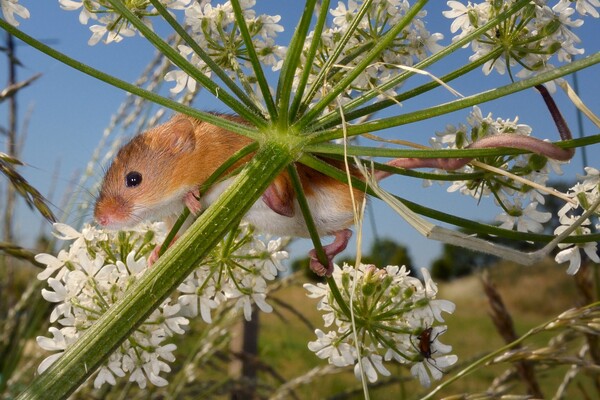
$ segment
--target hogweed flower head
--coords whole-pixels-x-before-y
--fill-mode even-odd
[[[155,246],[164,238],[164,226],[160,224],[140,226],[137,231],[125,232],[115,232],[100,230],[86,225],[80,232],[64,224],[55,224],[56,236],[72,242],[67,251],[63,249],[57,258],[44,253],[36,256],[37,261],[47,264],[47,269],[38,275],[39,279],[47,280],[50,289],[42,289],[42,295],[48,302],[57,303],[49,319],[62,327],[50,327],[51,338],[40,336],[36,340],[42,349],[59,352],[45,359],[37,370],[41,373],[46,369],[117,301],[122,297],[147,269],[147,257]],[[178,314],[180,306],[168,298],[130,335],[101,367],[94,380],[94,386],[98,388],[105,382],[115,384],[115,377],[129,376],[129,380],[144,388],[148,381],[157,386],[164,386],[167,382],[159,373],[171,371],[168,363],[174,360],[173,352],[177,346],[164,342],[176,334],[183,334],[188,320]]]
[[[256,303],[261,310],[268,312],[272,309],[266,302],[267,280],[273,280],[282,267],[281,260],[287,257],[281,239],[264,241],[256,238],[248,225],[242,225],[235,230],[214,249],[203,263],[180,287],[181,294],[167,299],[123,342],[100,368],[95,377],[94,385],[97,389],[105,383],[116,384],[116,377],[128,376],[129,381],[137,383],[141,389],[149,382],[157,386],[164,386],[168,381],[160,374],[171,370],[169,363],[174,361],[175,344],[166,343],[172,336],[184,334],[189,316],[196,316],[199,311],[205,321],[210,322],[210,310],[227,301],[234,302],[234,309],[242,310],[249,320],[252,304]],[[52,326],[49,330],[52,337],[37,337],[38,345],[46,350],[56,352],[44,360],[37,369],[41,373],[46,369],[116,302],[120,299],[148,269],[147,260],[153,249],[165,239],[164,224],[144,224],[129,232],[108,231],[87,225],[79,231],[65,224],[55,224],[55,237],[71,242],[69,247],[60,251],[57,256],[43,253],[36,256],[37,261],[46,265],[46,269],[37,275],[39,280],[47,280],[49,288],[42,290],[42,296],[48,301],[56,304],[50,316],[50,321],[61,327]]]
[[[443,322],[442,312],[453,313],[455,306],[451,301],[436,299],[437,289],[427,270],[423,269],[424,284],[418,279],[410,276],[406,267],[390,266],[380,269],[372,265],[361,264],[356,269],[346,263],[342,268],[336,265],[332,277],[345,304],[352,308],[356,327],[356,338],[353,332],[352,319],[345,307],[341,307],[330,286],[323,284],[304,284],[311,298],[320,299],[317,308],[324,313],[325,326],[329,331],[316,330],[317,340],[309,343],[309,349],[330,363],[340,367],[354,365],[355,374],[360,377],[359,357],[367,379],[374,383],[380,374],[386,376],[390,374],[383,363],[393,360],[402,364],[412,364],[411,372],[427,387],[433,379],[439,379],[443,370],[456,362],[458,357],[448,354],[452,347],[441,344],[437,338],[446,330],[444,326],[432,326],[437,322]],[[425,331],[430,332],[426,344],[419,343],[418,337]],[[423,346],[429,350],[423,353]]]
[[[254,234],[252,226],[243,223],[237,230],[231,233],[213,249],[208,257],[203,260],[201,265],[180,285],[178,290],[182,293],[178,301],[185,315],[192,317],[200,315],[204,321],[208,323],[212,322],[211,311],[223,303],[229,300],[235,301],[235,306],[243,311],[246,320],[251,320],[252,305],[254,303],[264,312],[272,312],[272,307],[266,302],[267,282],[273,280],[279,272],[284,270],[281,260],[288,258],[288,253],[283,250],[284,242],[280,239],[262,239]]]
[[[472,62],[499,48],[502,52],[484,64],[483,70],[486,75],[494,70],[501,74],[508,72],[513,77],[512,69],[519,64],[523,69],[515,76],[524,77],[553,68],[552,61],[554,57],[561,63],[570,62],[573,55],[583,54],[584,50],[577,47],[581,41],[573,31],[584,23],[582,19],[572,19],[575,10],[569,6],[576,4],[576,10],[582,15],[589,14],[597,18],[598,14],[595,8],[600,6],[596,0],[588,1],[572,1],[560,0],[553,5],[545,1],[532,1],[512,16],[471,42],[471,47],[474,53],[471,57]],[[487,0],[479,3],[452,1],[446,2],[451,9],[442,13],[453,21],[451,27],[452,33],[457,33],[452,40],[457,40],[469,34],[509,8],[517,1],[503,1]]]
[[[136,33],[137,29],[114,8],[109,1],[102,0],[58,0],[61,8],[68,11],[73,11],[80,10],[79,18],[80,24],[87,25],[92,20],[94,24],[89,27],[92,35],[88,42],[89,45],[94,45],[98,43],[106,36],[104,43],[120,42],[125,37],[131,37]],[[151,18],[159,15],[149,0],[125,0],[123,5],[137,17],[141,19],[148,26],[152,29],[152,22]],[[161,4],[165,7],[172,10],[180,10],[188,6],[191,0],[161,0]]]
[[[586,211],[600,196],[600,173],[596,168],[585,167],[586,175],[578,177],[581,181],[568,190],[567,195],[572,198],[575,202],[565,204],[558,212],[560,226],[555,229],[554,234],[556,235],[560,234],[566,230],[577,221],[581,210]],[[555,257],[555,262],[560,263],[569,262],[567,273],[572,275],[577,273],[581,265],[581,249],[594,263],[600,263],[600,258],[598,255],[597,242],[578,243],[562,243],[558,245],[560,250]],[[593,220],[587,218],[571,235],[591,234],[593,228],[596,231],[600,230],[600,210],[598,210],[592,215]]]
[[[326,69],[338,47],[342,45],[345,36],[349,34],[353,24],[358,23],[357,27],[350,35],[334,65],[315,97],[313,101],[319,100],[322,94],[328,93],[332,87],[346,76],[347,72],[353,69],[366,58],[367,50],[376,44],[405,17],[410,7],[408,0],[374,0],[360,20],[355,22],[365,1],[361,0],[349,0],[345,2],[339,1],[336,8],[330,9],[330,14],[333,18],[330,24],[321,32],[317,52],[317,57],[311,65],[301,62],[295,76],[294,85],[297,89],[304,68],[311,68],[307,84],[312,85],[319,75]],[[362,72],[342,94],[341,101],[345,102],[365,92],[387,83],[404,70],[400,66],[411,66],[443,48],[437,42],[443,38],[442,33],[429,33],[422,19],[426,16],[426,11],[421,11],[398,33],[390,45],[375,59]],[[378,98],[396,95],[400,85],[397,84],[379,92]],[[303,59],[307,56],[314,35],[314,31],[307,36],[302,55]],[[337,108],[337,102],[330,107]]]
[[[209,1],[193,2],[185,9],[185,25],[189,30],[194,40],[211,58],[218,65],[234,79],[238,79],[248,93],[256,97],[259,93],[255,86],[256,81],[249,59],[248,52],[237,21],[234,16],[233,7],[229,1],[214,5]],[[283,31],[283,26],[277,23],[282,19],[279,15],[257,15],[253,8],[255,4],[255,0],[245,0],[240,3],[252,42],[259,60],[274,71],[281,67],[286,51],[285,47],[277,45],[275,41],[277,34]],[[184,72],[178,69],[174,69],[166,74],[165,81],[176,81],[176,86],[171,89],[171,93],[180,93],[185,87],[189,91],[195,91],[195,81]],[[204,75],[211,76],[211,71],[205,63],[186,45],[179,45],[178,50],[186,58],[191,56],[190,60]]]

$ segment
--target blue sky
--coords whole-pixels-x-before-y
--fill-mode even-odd
[[[73,189],[68,184],[75,173],[84,169],[113,113],[117,110],[125,95],[121,90],[111,87],[68,67],[20,43],[16,52],[24,67],[18,70],[20,80],[40,72],[44,74],[37,82],[19,94],[20,116],[32,110],[27,139],[21,157],[28,165],[20,170],[24,176],[43,193],[50,192],[57,165],[59,166],[53,201],[58,205],[67,192],[86,188]],[[22,22],[20,28],[33,37],[47,42],[68,55],[101,70],[131,82],[135,80],[154,53],[154,49],[140,37],[128,38],[119,44],[88,46],[89,29],[78,22],[78,13],[60,10],[57,1],[21,1],[31,11],[31,19]],[[419,180],[404,177],[394,177],[385,182],[386,188],[413,201],[471,219],[490,220],[498,213],[491,200],[478,205],[474,200],[458,194],[447,194],[444,187],[423,189]],[[365,221],[366,251],[372,239],[371,226],[375,224],[379,237],[389,237],[408,246],[416,267],[425,266],[438,255],[441,245],[421,237],[402,219],[378,201],[372,201],[369,216],[375,222]],[[481,105],[482,111],[503,118],[520,117],[520,121],[534,127],[533,136],[557,140],[556,130],[539,96],[532,89],[504,99]],[[424,143],[448,123],[456,124],[465,120],[470,110],[463,110],[443,117],[397,128],[386,132],[387,137],[406,139]],[[257,11],[261,13],[280,14],[286,30],[280,37],[279,44],[287,43],[302,9],[302,2],[285,2],[277,0],[258,0]],[[486,77],[478,70],[452,84],[455,89],[466,95],[501,84],[510,83],[507,76]],[[580,97],[598,114],[600,86],[597,66],[579,74]],[[445,34],[441,44],[448,45],[452,36],[449,31],[450,21],[440,15],[446,8],[445,2],[435,1],[427,8],[431,18],[426,19],[430,31]],[[404,113],[453,99],[445,90],[440,89],[431,96],[415,100],[376,116]],[[587,54],[598,52],[600,45],[597,36],[598,20],[587,18],[583,27],[577,30]],[[30,242],[32,228],[37,233],[40,219],[22,206],[18,212],[20,242]],[[465,62],[471,52],[465,48],[449,60],[429,70],[435,74],[443,74]],[[574,108],[559,91],[555,98],[576,136],[578,132]],[[206,94],[195,105],[201,109],[219,111],[228,110]],[[581,159],[577,155],[569,167],[565,168],[565,177],[571,178],[582,171]],[[293,256],[300,256],[313,246],[306,239],[292,246]],[[588,147],[588,158],[592,166],[598,167],[599,145]],[[5,124],[7,113],[6,103],[0,103],[0,124]],[[584,132],[589,135],[599,131],[585,120]],[[0,77],[6,77],[6,61],[0,61]],[[98,166],[95,173],[100,178],[103,170]],[[429,78],[415,77],[422,84]],[[0,137],[0,145],[4,148],[4,139]]]

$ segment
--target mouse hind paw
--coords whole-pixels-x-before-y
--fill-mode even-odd
[[[319,276],[323,276],[330,277],[332,274],[334,269],[333,258],[347,247],[348,242],[352,235],[352,231],[349,229],[345,229],[334,233],[334,241],[330,244],[323,247],[328,262],[326,266],[319,261],[315,249],[309,251],[310,265],[311,270]]]

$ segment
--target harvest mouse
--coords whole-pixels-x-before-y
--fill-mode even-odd
[[[251,143],[249,139],[202,121],[182,115],[176,115],[169,121],[135,137],[119,151],[104,177],[94,211],[95,219],[99,224],[108,228],[118,229],[132,226],[144,220],[166,220],[172,224],[185,205],[194,213],[212,204],[231,182],[232,178],[218,183],[205,193],[199,194],[198,187],[222,164],[237,151]],[[335,235],[334,243],[323,247],[330,260],[345,248],[351,235],[349,228],[353,222],[352,207],[347,185],[303,165],[297,164],[298,171],[319,235]],[[299,208],[288,172],[281,172],[244,218],[261,232],[284,236],[308,237],[309,233]],[[311,268],[321,276],[331,272],[318,262],[314,250],[311,254]],[[244,123],[239,117],[222,115],[222,117]],[[360,201],[365,194],[355,189],[355,195]]]
[[[195,214],[215,201],[231,182],[232,178],[214,185],[205,193],[199,194],[199,188],[213,172],[237,151],[251,143],[250,139],[185,115],[175,115],[172,119],[135,137],[121,148],[104,177],[93,215],[100,225],[116,229],[129,227],[145,220],[166,220],[171,226],[186,205]],[[326,267],[318,261],[315,250],[310,251],[310,268],[319,275],[330,276],[333,271],[332,258],[345,249],[352,234],[349,228],[353,222],[352,204],[347,185],[297,162],[298,173],[319,235],[334,235],[334,242],[323,247],[329,261]],[[289,175],[285,171],[278,175],[258,201],[250,209],[244,219],[256,227],[258,231],[275,235],[305,237],[309,236]],[[510,147],[521,148],[561,160],[570,158],[572,153],[547,142],[520,135],[493,135],[479,140],[468,147],[474,148],[493,147]],[[432,168],[457,169],[471,160],[467,158],[456,159],[440,158],[427,159],[401,158],[390,161],[389,165],[402,168]],[[355,198],[360,203],[365,195],[362,191],[354,189]],[[381,179],[391,174],[377,170],[375,177]],[[243,124],[243,119],[233,116],[220,116]],[[325,160],[331,164],[343,168],[342,163],[334,160]],[[249,156],[232,166],[231,170],[248,160]]]

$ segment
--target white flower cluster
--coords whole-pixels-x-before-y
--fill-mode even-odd
[[[125,37],[129,37],[134,36],[136,29],[112,7],[109,2],[101,0],[58,0],[61,8],[68,11],[73,11],[80,10],[79,17],[80,24],[86,25],[91,22],[94,24],[89,27],[92,35],[88,42],[89,45],[94,45],[98,43],[106,36],[104,43],[120,42]],[[125,3],[129,10],[143,20],[146,25],[152,27],[151,19],[149,17],[158,15],[157,11],[148,0],[139,0]],[[177,10],[184,8],[192,0],[161,0],[161,4],[170,9]]]
[[[185,316],[194,317],[200,314],[203,320],[208,323],[212,322],[211,311],[224,302],[230,300],[234,300],[236,308],[243,310],[246,319],[251,320],[252,302],[265,312],[272,312],[272,307],[266,303],[267,281],[275,279],[279,271],[285,270],[280,261],[288,258],[288,253],[282,249],[283,245],[281,238],[264,242],[254,235],[253,230],[250,225],[243,223],[234,234],[219,243],[197,269],[177,288],[181,294],[178,301]]]
[[[248,51],[235,18],[230,0],[216,5],[209,0],[194,1],[186,0],[161,0],[162,4],[170,10],[184,11],[184,25],[194,41],[228,74],[239,81],[250,96],[260,99],[260,93],[256,88],[256,79],[248,57]],[[404,70],[400,67],[410,66],[442,48],[437,42],[443,38],[442,34],[428,32],[422,19],[427,13],[422,10],[396,37],[393,42],[344,92],[343,102],[387,82]],[[310,100],[317,100],[359,63],[363,61],[368,49],[372,47],[405,16],[410,7],[408,0],[374,0],[335,61],[335,72],[330,74]],[[123,37],[135,35],[135,29],[104,0],[59,0],[61,7],[67,10],[80,10],[79,20],[82,24],[95,23],[89,27],[93,34],[89,41],[90,46],[104,39],[105,43],[122,41]],[[253,9],[256,0],[241,0],[240,4],[258,57],[262,64],[275,71],[281,67],[287,48],[275,44],[276,35],[283,31],[279,15],[257,15]],[[321,31],[317,58],[310,66],[309,85],[313,83],[349,29],[351,22],[364,4],[363,0],[349,0],[330,10],[332,18],[331,26]],[[171,92],[175,94],[185,90],[194,92],[198,83],[177,67],[166,74],[165,80],[176,82]],[[151,17],[158,14],[148,0],[141,0],[128,4],[129,9],[151,27]],[[178,51],[203,73],[209,77],[212,71],[188,44],[180,44]],[[297,86],[304,66],[308,64],[302,59],[293,83]],[[381,92],[379,97],[395,95],[399,84]],[[304,57],[308,51],[314,32],[310,32],[305,42]]]
[[[504,49],[502,54],[485,63],[483,67],[484,74],[489,74],[493,69],[503,75],[507,70],[512,76],[512,68],[518,65],[524,67],[516,76],[523,77],[554,68],[550,61],[555,55],[559,63],[570,62],[573,55],[583,54],[584,50],[576,47],[581,41],[571,29],[580,27],[583,23],[583,19],[570,19],[576,10],[583,16],[588,15],[597,18],[599,14],[596,8],[600,7],[600,2],[596,0],[561,0],[550,6],[547,1],[538,0],[531,2],[510,18],[471,42],[471,47],[474,53],[470,58],[472,62],[486,55],[499,46]],[[451,33],[459,32],[452,40],[457,40],[469,34],[512,6],[517,0],[498,1],[494,0],[488,0],[473,4],[469,1],[466,5],[458,1],[448,1],[447,3],[451,10],[443,12],[444,17],[454,19],[451,26]],[[570,7],[575,4],[575,9]]]
[[[105,383],[115,385],[117,377],[129,376],[129,380],[144,388],[148,381],[157,386],[163,386],[168,383],[159,373],[171,371],[169,363],[175,360],[173,353],[177,346],[163,343],[175,334],[185,334],[184,327],[189,324],[186,316],[196,316],[199,310],[204,320],[210,323],[210,310],[226,300],[235,300],[234,309],[243,310],[246,318],[250,318],[252,301],[267,313],[272,309],[266,302],[266,280],[272,280],[281,268],[279,260],[287,257],[287,253],[281,250],[281,240],[263,241],[255,239],[250,228],[245,224],[219,244],[203,264],[180,287],[182,294],[175,300],[167,299],[123,342],[98,371],[93,384],[97,389]],[[165,239],[164,224],[141,225],[135,231],[121,232],[102,230],[87,225],[80,232],[64,224],[54,224],[58,239],[73,241],[67,250],[61,250],[57,256],[43,253],[36,256],[37,261],[48,266],[37,277],[41,280],[47,280],[50,289],[42,289],[43,298],[56,305],[50,316],[50,322],[59,324],[61,328],[51,327],[49,331],[52,337],[37,337],[38,345],[46,350],[58,352],[44,359],[37,371],[42,373],[105,312],[120,299],[148,268],[147,257]]]
[[[445,326],[433,326],[435,321],[443,322],[442,312],[453,313],[455,306],[451,301],[435,299],[437,288],[426,269],[421,269],[425,284],[410,275],[405,267],[390,266],[380,269],[372,265],[361,264],[358,268],[346,264],[341,268],[336,265],[332,276],[346,307],[341,307],[330,286],[323,284],[304,284],[311,298],[320,299],[317,308],[324,313],[325,326],[331,329],[328,333],[316,329],[317,340],[309,343],[308,347],[319,357],[338,367],[353,365],[355,374],[360,380],[361,366],[369,382],[375,382],[380,374],[386,376],[391,375],[384,365],[384,361],[394,360],[402,364],[412,364],[411,373],[418,378],[423,386],[429,386],[432,379],[437,380],[441,378],[443,370],[458,361],[456,355],[448,355],[452,348],[439,342],[438,337],[446,331]],[[356,329],[354,336],[351,316],[348,311],[352,307]]]
[[[256,98],[261,97],[256,87],[256,81],[245,43],[235,17],[233,6],[230,1],[215,5],[209,0],[161,0],[161,4],[171,12],[178,11],[185,15],[183,26],[198,46],[233,79],[237,78],[249,95]],[[104,43],[119,42],[125,37],[135,35],[136,29],[107,2],[100,0],[58,0],[64,10],[80,10],[79,19],[85,26],[92,21],[95,23],[89,27],[93,34],[87,43],[94,46],[104,38]],[[274,43],[278,33],[285,29],[277,23],[282,19],[279,15],[257,15],[253,9],[256,0],[240,0],[240,4],[255,51],[260,61],[274,71],[280,68],[287,49]],[[176,67],[165,75],[165,81],[173,81],[177,84],[170,90],[174,95],[185,90],[192,92],[196,90],[197,82],[185,72]],[[127,8],[148,26],[152,28],[152,17],[159,14],[148,0],[140,0],[126,3]],[[211,70],[193,49],[184,43],[177,47],[181,55],[187,59],[201,72],[210,78]]]
[[[500,227],[506,229],[516,229],[522,232],[531,232],[540,233],[544,230],[542,224],[550,220],[551,213],[537,211],[538,205],[545,204],[545,198],[543,194],[530,186],[501,175],[484,174],[475,176],[472,180],[455,180],[448,189],[449,192],[459,191],[463,194],[479,199],[483,196],[493,195],[497,203],[504,211],[495,218],[501,223]],[[475,106],[467,119],[468,125],[462,123],[457,126],[447,125],[444,132],[436,132],[436,136],[429,141],[433,148],[461,149],[481,139],[492,135],[509,134],[529,136],[532,130],[528,125],[518,123],[518,116],[514,120],[498,118],[494,119],[491,113],[484,117],[479,107]],[[550,170],[558,174],[562,173],[560,167],[560,162],[534,154],[521,154],[523,155],[498,157],[499,156],[478,157],[477,160],[491,166],[501,168],[537,184],[543,185],[548,181]],[[471,165],[467,165],[451,173],[471,173],[482,172],[482,170]],[[446,174],[446,170],[438,170],[439,173]]]
[[[22,5],[18,4],[18,0],[0,0],[0,8],[5,21],[14,26],[19,26],[19,21],[15,18],[15,14],[21,18],[28,19],[30,16],[29,10]]]
[[[248,56],[248,51],[246,47],[233,11],[230,1],[213,6],[210,0],[204,0],[200,2],[192,2],[190,6],[185,8],[185,25],[191,33],[194,40],[211,58],[216,63],[234,78],[238,78],[246,89],[250,89],[255,79]],[[279,15],[257,15],[252,8],[255,4],[255,0],[242,0],[240,3],[257,56],[263,64],[271,67],[273,71],[277,70],[281,67],[286,48],[275,44],[275,39],[278,33],[284,30],[283,26],[278,24],[281,18]],[[185,89],[193,92],[196,88],[196,81],[188,76],[185,72],[175,69],[166,74],[165,81],[176,81],[176,86],[171,89],[171,93],[178,93]],[[188,45],[180,45],[178,48],[181,54],[207,76],[211,76],[211,71],[196,53]],[[256,93],[255,87],[251,92]]]
[[[381,85],[389,81],[401,72],[405,72],[400,66],[411,66],[442,48],[437,42],[444,38],[441,33],[429,33],[422,19],[426,16],[426,11],[421,11],[412,20],[396,37],[393,41],[352,83],[345,91],[343,101],[347,101],[357,95]],[[326,81],[322,83],[315,99],[328,92],[358,64],[366,58],[366,50],[376,45],[381,38],[400,22],[410,8],[408,0],[373,0],[365,15],[358,23],[358,27],[352,34],[335,63],[335,68],[329,72]],[[338,1],[338,7],[329,11],[333,17],[331,26],[325,28],[321,34],[315,62],[309,66],[303,59],[299,66],[311,68],[308,84],[312,84],[340,45],[365,1],[361,0],[349,0],[345,2]],[[303,56],[307,55],[314,34],[313,30],[306,39]],[[399,85],[382,92],[380,96],[394,96]],[[294,83],[297,88],[302,71],[298,69]]]
[[[558,236],[578,220],[578,209],[581,208],[585,211],[600,197],[600,171],[594,168],[585,167],[586,175],[577,177],[582,181],[571,188],[566,194],[573,199],[575,204],[567,203],[558,212],[560,224],[553,233]],[[597,242],[588,242],[583,244],[567,243],[562,243],[557,246],[562,250],[554,257],[557,263],[569,262],[567,273],[573,275],[579,270],[581,263],[581,259],[580,248],[594,263],[600,263],[600,258],[598,255]],[[587,219],[570,235],[582,235],[591,233],[592,220]],[[600,211],[596,211],[595,216],[595,221],[593,225],[596,232],[600,230]]]
[[[50,290],[42,289],[42,295],[48,301],[57,304],[50,316],[50,322],[59,324],[62,328],[50,327],[51,338],[41,336],[37,338],[38,345],[44,349],[57,352],[44,360],[37,369],[39,373],[43,372],[99,318],[114,303],[123,296],[130,287],[147,269],[146,257],[164,237],[164,228],[158,224],[144,226],[134,232],[108,232],[87,225],[79,232],[65,224],[54,224],[60,240],[73,240],[68,250],[61,250],[57,257],[43,253],[36,256],[37,261],[47,265],[46,269],[38,275],[38,279],[47,280]],[[180,306],[167,299],[163,304],[152,313],[111,356],[100,369],[94,380],[94,385],[97,389],[104,383],[116,384],[115,377],[123,377],[129,374],[129,380],[144,388],[148,380],[156,386],[164,386],[168,382],[159,373],[171,371],[168,362],[174,361],[173,352],[177,346],[163,343],[175,334],[182,334],[189,320],[178,315]]]

